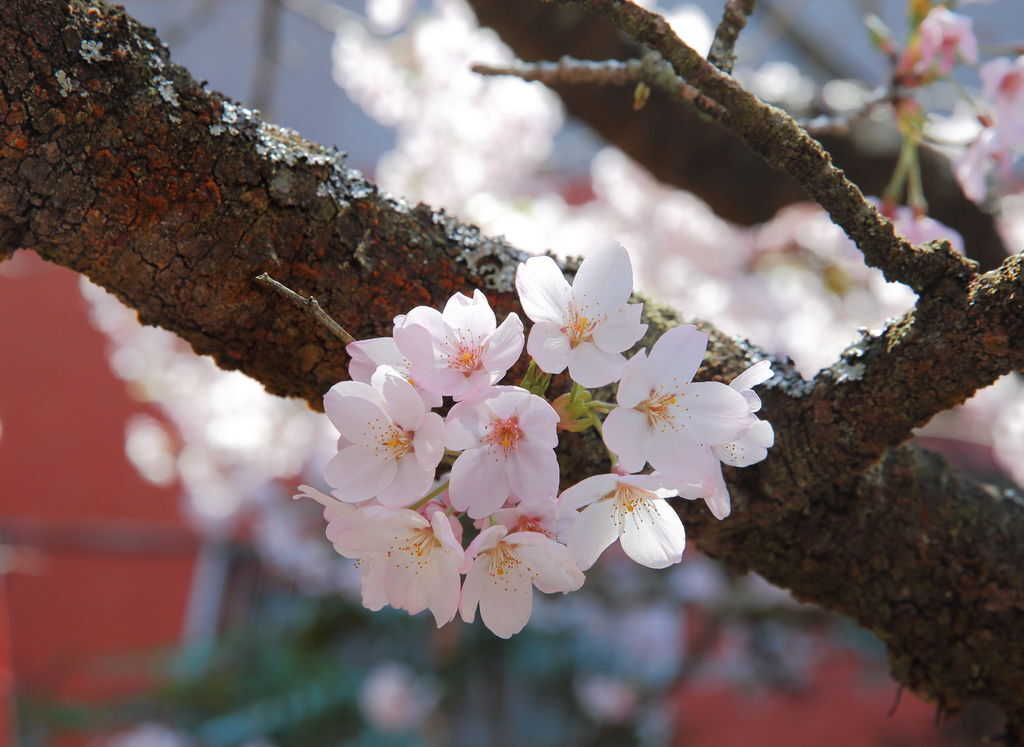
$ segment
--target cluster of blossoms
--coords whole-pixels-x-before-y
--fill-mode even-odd
[[[664,568],[682,559],[684,528],[667,497],[703,498],[718,519],[729,515],[730,504],[720,465],[745,466],[764,459],[774,437],[771,425],[755,416],[761,402],[751,389],[773,375],[767,360],[753,365],[730,384],[692,381],[705,354],[708,337],[690,324],[669,330],[649,349],[627,359],[623,354],[643,337],[642,304],[630,304],[633,268],[623,247],[609,243],[584,260],[571,286],[551,257],[533,257],[518,267],[516,285],[525,313],[534,323],[526,340],[519,316],[510,313],[500,325],[483,293],[455,294],[442,311],[422,306],[396,318],[392,337],[350,343],[350,380],[336,385],[324,396],[325,412],[339,432],[338,451],[324,469],[331,496],[304,485],[300,494],[324,503],[328,537],[341,555],[356,560],[361,573],[363,603],[374,611],[386,605],[416,613],[429,608],[439,627],[459,614],[469,623],[479,610],[484,623],[501,638],[520,632],[530,617],[533,585],[545,593],[574,591],[583,585],[584,573],[617,538],[626,554],[646,567]],[[590,477],[559,494],[559,468],[555,453],[559,431],[576,432],[590,427],[601,431],[613,465],[609,473]],[[519,358],[525,343],[532,360],[521,386],[497,385]],[[544,398],[551,377],[568,369],[573,389],[551,402]],[[595,400],[588,390],[618,382],[617,404]],[[445,419],[433,411],[446,396],[455,400]],[[446,467],[451,459],[448,477],[436,485],[435,472]],[[478,534],[465,546],[464,535],[472,526]]]

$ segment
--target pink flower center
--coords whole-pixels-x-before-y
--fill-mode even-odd
[[[670,426],[675,419],[674,408],[677,402],[677,397],[675,393],[659,394],[652,393],[651,397],[638,405],[636,409],[646,415],[649,424],[653,427]]]
[[[506,576],[517,571],[522,562],[513,552],[511,552],[507,543],[499,542],[493,550],[488,551],[491,556],[489,570],[492,580],[501,580],[507,584]]]
[[[447,356],[449,367],[467,376],[482,367],[481,359],[484,351],[482,345],[460,341],[453,346]]]
[[[438,544],[431,528],[425,527],[415,530],[402,541],[388,550],[387,557],[391,558],[396,568],[410,569],[414,566],[421,569],[429,563],[432,549]]]
[[[507,458],[515,450],[517,442],[523,437],[523,433],[518,424],[518,416],[513,416],[506,419],[493,419],[490,424],[483,440],[491,446],[502,450]]]
[[[381,444],[383,448],[390,452],[391,456],[396,459],[400,458],[413,449],[412,441],[408,432],[396,425],[392,424],[381,436]]]

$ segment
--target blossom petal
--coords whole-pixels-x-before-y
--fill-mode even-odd
[[[619,379],[626,364],[626,360],[621,354],[606,352],[593,343],[587,342],[582,342],[570,352],[568,365],[570,377],[579,384],[587,388],[595,388],[607,385]]]
[[[633,289],[633,277],[632,268],[628,253],[619,243],[613,242],[602,246],[585,258],[576,274],[572,287],[572,296],[577,308],[585,308],[589,310],[607,312],[626,303]]]
[[[514,544],[517,557],[531,569],[531,581],[543,593],[566,593],[577,590],[583,585],[584,577],[566,546],[538,532],[527,531],[511,534],[505,540],[510,544]]]
[[[529,505],[538,503],[557,494],[559,473],[557,459],[552,448],[522,440],[518,444],[510,460],[509,479],[511,492],[524,503]]]
[[[422,423],[426,410],[422,399],[413,386],[399,371],[389,366],[380,366],[372,377],[372,384],[381,396],[385,410],[393,421],[406,431],[415,431]]]
[[[570,297],[570,285],[552,258],[544,256],[531,258],[517,268],[515,282],[520,301],[527,316],[535,323],[548,322],[560,326],[564,325]]]
[[[561,373],[569,363],[571,348],[569,339],[564,332],[560,324],[549,322],[538,322],[531,328],[527,343],[527,352],[536,362],[543,372],[554,374]]]
[[[476,610],[488,580],[488,567],[489,563],[487,558],[481,558],[470,567],[462,586],[459,608],[460,615],[464,622],[471,623],[475,620]]]
[[[356,502],[374,497],[394,479],[397,469],[395,459],[380,456],[376,450],[361,444],[356,444],[346,448],[334,456],[327,464],[324,471],[325,479],[334,489],[331,494],[343,501]]]
[[[504,459],[491,453],[489,449],[481,447],[464,451],[453,464],[450,481],[449,493],[453,506],[460,511],[467,511],[471,518],[478,519],[487,516],[500,508],[509,496],[509,483]]]
[[[727,464],[738,467],[745,467],[761,461],[767,457],[767,449],[774,445],[774,432],[770,423],[762,420],[757,420],[741,439],[721,446],[712,447],[714,453],[718,459]]]
[[[663,568],[680,561],[685,545],[685,532],[681,521],[678,516],[665,500],[658,498],[652,498],[644,503],[624,518],[620,527],[620,542],[625,553],[637,563],[652,568]]]
[[[673,481],[699,482],[707,476],[717,460],[710,448],[695,443],[684,434],[677,431],[668,431],[655,435],[651,440],[647,459],[656,470],[671,477]]]
[[[651,372],[657,386],[667,389],[674,389],[691,381],[702,363],[708,343],[708,335],[700,331],[693,325],[680,325],[667,331],[660,337],[651,350],[648,357],[648,367]]]
[[[422,468],[434,471],[444,454],[446,438],[446,428],[444,422],[438,413],[428,412],[413,437],[413,448],[416,459]]]
[[[605,351],[617,353],[627,350],[640,340],[647,330],[647,325],[640,321],[643,309],[643,303],[625,305],[608,313],[607,318],[595,327],[592,334],[594,342]]]
[[[616,400],[618,404],[628,408],[634,407],[649,397],[655,384],[655,379],[650,368],[645,350],[640,350],[631,358],[627,362],[622,371],[619,385],[617,389]]]
[[[377,499],[382,505],[393,508],[400,508],[410,505],[424,496],[429,489],[433,481],[434,469],[425,469],[412,454],[407,454],[398,461],[394,479],[376,494]]]
[[[636,472],[643,468],[647,461],[651,437],[651,433],[646,416],[636,410],[625,407],[618,407],[611,411],[603,423],[603,438],[607,448],[618,456],[620,466],[627,472]]]
[[[730,383],[730,387],[738,391],[749,390],[755,386],[759,385],[772,378],[773,374],[770,360],[764,359],[752,365],[736,377]]]
[[[578,566],[583,571],[589,569],[605,549],[618,538],[619,532],[615,519],[615,501],[611,499],[592,503],[580,513],[566,535],[568,547]]]
[[[442,315],[446,323],[465,336],[483,339],[490,337],[496,330],[496,317],[485,296],[479,289],[475,289],[472,298],[468,297],[461,293],[454,294],[445,305]]]
[[[325,412],[332,423],[342,436],[350,443],[363,442],[376,428],[389,424],[390,420],[384,410],[380,396],[372,386],[359,382],[348,381],[335,384],[324,396]]]
[[[606,497],[614,493],[618,476],[611,474],[604,474],[589,477],[562,492],[559,498],[558,515],[565,516],[582,507]]]
[[[369,383],[372,375],[379,365],[390,365],[402,372],[406,372],[410,363],[401,353],[392,337],[380,337],[363,340],[355,341],[346,345],[346,351],[350,357],[348,368],[351,379],[358,382]]]
[[[524,343],[523,325],[517,314],[510,313],[490,338],[487,348],[482,357],[483,366],[489,371],[498,371],[505,372],[517,362],[521,354]]]
[[[484,587],[479,602],[481,618],[486,626],[498,637],[506,639],[521,631],[528,621],[532,611],[533,588],[529,577],[524,572],[506,571],[499,576],[492,567],[488,569],[487,582]],[[482,564],[486,559],[481,558],[477,562]]]
[[[525,436],[531,443],[553,449],[557,446],[558,440],[556,428],[559,420],[559,415],[549,403],[541,397],[534,395],[529,395],[524,402],[517,409],[519,424]]]
[[[719,382],[695,382],[684,386],[678,393],[674,412],[675,422],[684,429],[686,436],[696,443],[711,445],[729,443],[741,436],[751,426],[748,403],[740,394],[730,387]]]
[[[477,400],[467,400],[456,404],[452,407],[445,422],[445,436],[447,448],[458,451],[465,450],[479,443],[489,421],[489,411]]]

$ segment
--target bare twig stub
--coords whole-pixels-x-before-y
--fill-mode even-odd
[[[735,64],[736,59],[735,46],[740,33],[745,26],[748,18],[754,11],[756,0],[726,0],[722,18],[717,28],[708,56],[708,61],[724,72],[731,73]]]
[[[274,290],[289,300],[298,307],[322,324],[337,337],[348,344],[357,340],[350,334],[325,311],[313,296],[305,297],[297,293],[264,272],[255,278],[256,281]]]

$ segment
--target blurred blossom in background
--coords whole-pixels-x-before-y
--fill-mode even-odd
[[[22,743],[170,747],[182,745],[479,744],[834,744],[951,744],[991,725],[983,715],[942,730],[932,729],[932,710],[906,693],[894,718],[886,716],[896,694],[878,641],[842,618],[799,603],[758,577],[735,575],[690,547],[679,565],[654,574],[609,550],[578,593],[566,598],[537,597],[532,623],[518,639],[502,643],[476,626],[454,625],[438,632],[426,616],[370,615],[360,608],[358,573],[325,541],[319,507],[288,500],[298,482],[322,487],[322,468],[336,448],[328,420],[302,403],[268,396],[256,381],[217,368],[167,331],[144,327],[113,297],[82,279],[81,290],[92,324],[102,333],[110,369],[137,404],[120,421],[124,459],[167,500],[177,500],[190,574],[178,593],[181,640],[104,651],[80,665],[115,666],[146,670],[146,684],[96,707],[97,693],[76,691],[77,702],[33,685],[47,678],[16,675]],[[856,375],[857,339],[913,305],[914,293],[864,266],[860,253],[816,205],[795,203],[760,225],[740,226],[719,218],[699,197],[660,183],[623,153],[567,118],[558,97],[540,84],[473,74],[471,63],[509,63],[515,58],[492,30],[480,29],[464,0],[373,0],[335,4],[326,0],[272,0],[271,26],[257,24],[256,3],[132,1],[126,8],[162,33],[175,59],[240,101],[259,93],[266,117],[353,152],[349,159],[391,193],[439,207],[528,251],[579,257],[612,238],[629,249],[642,292],[793,361],[806,378],[844,355],[835,375]],[[737,77],[765,99],[801,115],[822,104],[839,111],[859,108],[880,76],[866,37],[854,39],[811,5],[778,2],[755,14],[743,40]],[[920,439],[1005,488],[1024,485],[1024,397],[1018,377],[1009,376],[921,430]],[[836,58],[850,60],[851,79],[832,79],[794,51],[779,13],[801,18],[806,29],[837,44]],[[701,52],[709,47],[719,3],[661,4],[674,28]],[[978,133],[972,114],[948,96],[934,95],[942,136],[961,151]],[[1008,246],[1019,246],[1024,235],[1024,202],[1006,199],[999,223]],[[905,233],[916,241],[955,237],[943,225],[901,214]],[[39,269],[18,260],[0,268],[0,282],[11,288]],[[892,140],[894,127],[880,115],[864,125],[879,141]],[[14,610],[14,637],[33,635],[26,607]],[[0,437],[0,453],[20,437],[13,426]],[[268,63],[264,44],[271,32],[279,39]],[[115,615],[131,619],[132,599]],[[83,480],[82,490],[104,490]]]

